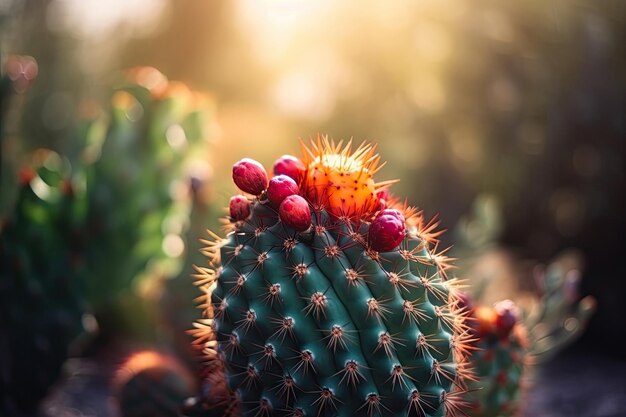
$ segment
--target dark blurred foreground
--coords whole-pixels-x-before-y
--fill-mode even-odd
[[[626,361],[602,356],[595,352],[576,350],[568,350],[551,361],[537,368],[533,383],[525,399],[526,409],[522,417],[626,417]],[[120,415],[111,396],[110,382],[114,370],[118,364],[113,356],[71,360],[66,364],[67,377],[54,390],[45,402],[43,417],[116,417]]]

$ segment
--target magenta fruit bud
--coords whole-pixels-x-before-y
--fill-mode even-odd
[[[368,234],[368,238],[370,246],[374,251],[385,252],[390,251],[396,248],[402,241],[405,235],[405,221],[404,217],[398,210],[392,209],[386,209],[381,211],[370,225]]]
[[[494,310],[496,314],[496,322],[495,320],[496,333],[501,337],[507,337],[517,322],[518,321],[519,313],[517,306],[510,300],[504,300],[494,304]]]
[[[398,219],[404,224],[405,222],[405,218],[401,211],[400,211],[396,209],[384,209],[379,215],[379,216],[384,214],[385,215],[389,215],[394,217]]]
[[[245,196],[241,195],[236,195],[230,198],[229,204],[229,208],[230,216],[233,221],[237,221],[244,220],[249,217],[251,212],[250,208],[250,204],[248,200]]]
[[[274,163],[273,170],[274,175],[285,175],[291,178],[297,182],[301,179],[306,169],[302,161],[295,157],[290,155],[283,155]]]
[[[282,222],[298,231],[305,231],[311,226],[311,215],[308,202],[302,197],[298,195],[290,195],[283,200],[279,208],[279,216]]]
[[[287,197],[291,195],[298,194],[299,190],[297,183],[290,177],[286,175],[277,175],[270,180],[267,191],[267,196],[269,200],[275,207],[279,207],[283,200]]]
[[[377,205],[377,210],[383,210],[387,207],[387,203],[389,199],[390,195],[388,190],[386,189],[382,189],[384,190],[381,190],[376,193]]]
[[[243,191],[255,195],[259,195],[267,188],[268,182],[268,177],[265,168],[258,162],[252,159],[244,158],[233,165],[232,174],[233,182]]]

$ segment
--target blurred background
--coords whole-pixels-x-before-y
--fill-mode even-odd
[[[616,0],[497,1],[493,0],[371,1],[244,0],[230,1],[165,0],[0,0],[0,50],[7,84],[0,106],[2,114],[1,216],[11,217],[24,180],[23,165],[37,165],[35,171],[51,188],[50,171],[77,184],[71,197],[86,201],[71,255],[87,282],[97,280],[89,269],[102,271],[104,287],[88,288],[75,309],[83,335],[70,357],[115,361],[150,345],[182,358],[190,369],[195,368],[184,332],[196,316],[191,264],[204,265],[197,239],[206,236],[205,229],[219,230],[218,218],[235,189],[229,178],[232,163],[247,155],[269,166],[279,154],[300,154],[299,138],[306,140],[319,132],[337,139],[375,142],[387,165],[378,173],[381,179],[401,178],[392,190],[431,217],[439,214],[444,244],[460,257],[460,271],[469,276],[484,274],[498,276],[482,296],[485,303],[504,298],[522,299],[536,290],[538,270],[564,256],[577,274],[575,296],[593,295],[598,306],[582,336],[539,374],[538,386],[554,398],[554,387],[571,379],[562,372],[581,365],[580,357],[598,358],[591,366],[608,373],[609,393],[625,393],[626,334],[624,297],[626,285],[621,256],[624,249],[626,102],[626,3]],[[72,361],[65,365],[65,378],[42,412],[48,415],[116,415],[103,393],[109,385],[96,362]],[[155,220],[158,240],[137,250],[140,239],[105,251],[110,230],[143,217],[131,202],[156,207],[146,187],[164,185],[163,216]],[[90,192],[90,178],[113,178],[117,170],[165,172],[154,184],[137,172],[136,190]],[[537,396],[533,415],[572,415],[574,411]],[[161,127],[168,145],[143,144],[127,152],[130,139],[144,132],[157,138]],[[140,264],[115,268],[126,255],[137,252],[144,255]],[[111,212],[121,213],[119,221],[100,226],[92,222]],[[588,415],[618,416],[619,405]],[[559,400],[581,396],[571,384]],[[113,288],[107,277],[129,275]],[[169,148],[181,153],[177,160],[162,156]],[[165,113],[172,125],[154,127]],[[90,383],[92,396],[75,393]],[[0,342],[0,354],[10,351],[9,342]],[[55,153],[44,155],[37,149],[46,148]],[[590,369],[588,379],[602,376]],[[120,143],[116,149],[102,143]]]

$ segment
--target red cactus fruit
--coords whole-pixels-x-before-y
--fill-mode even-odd
[[[274,177],[270,180],[267,191],[267,196],[269,200],[275,207],[279,207],[283,200],[290,195],[298,194],[299,190],[298,186],[295,180],[288,176],[283,174]]]
[[[275,161],[273,168],[273,172],[275,176],[281,175],[285,175],[291,178],[297,182],[302,178],[305,171],[305,167],[302,161],[294,156],[288,155],[284,155],[279,158]]]
[[[251,212],[250,208],[250,204],[248,200],[245,196],[241,195],[236,195],[230,198],[229,204],[229,208],[230,216],[233,221],[238,221],[243,220],[249,217]]]
[[[388,207],[387,206],[390,196],[388,189],[383,189],[376,192],[377,203],[378,205],[378,210],[383,210]]]
[[[496,332],[499,337],[507,337],[517,322],[518,321],[519,313],[517,306],[510,300],[504,300],[494,304],[494,310],[496,315],[495,322],[495,328]]]
[[[400,211],[396,209],[386,209],[382,211],[381,212],[378,217],[381,215],[389,215],[394,217],[401,221],[403,223],[405,223],[405,218],[401,211]]]
[[[368,238],[370,246],[374,251],[385,252],[390,251],[396,248],[402,241],[406,233],[406,229],[404,216],[397,210],[393,209],[385,209],[379,213],[370,226],[368,234]]]
[[[268,178],[266,170],[259,162],[249,158],[244,158],[233,165],[232,174],[233,182],[243,191],[255,195],[259,195],[267,188],[268,182]]]
[[[495,323],[497,318],[494,309],[484,306],[479,306],[474,309],[474,314],[475,320],[470,322],[475,330],[479,337],[494,333]]]
[[[311,215],[308,202],[302,197],[298,195],[290,195],[283,200],[279,208],[279,216],[282,222],[298,231],[305,231],[311,226]]]

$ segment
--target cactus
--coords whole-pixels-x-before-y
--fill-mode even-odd
[[[0,415],[11,416],[33,411],[60,374],[62,366],[68,355],[68,347],[83,331],[82,319],[85,308],[82,284],[75,276],[83,273],[84,266],[79,255],[82,244],[79,231],[86,210],[84,190],[76,179],[71,177],[69,164],[53,151],[40,150],[35,153],[33,166],[22,169],[19,174],[18,194],[12,210],[6,218],[0,220],[0,329]]]
[[[245,159],[234,165],[233,178],[242,191],[253,194],[248,198],[249,212],[241,207],[241,197],[232,200],[228,237],[207,242],[206,254],[210,257],[210,268],[198,268],[198,283],[203,293],[199,300],[207,318],[198,321],[193,332],[204,349],[213,375],[225,374],[226,382],[244,415],[344,416],[367,415],[453,416],[460,413],[467,369],[465,363],[468,333],[464,318],[458,307],[457,281],[446,276],[450,261],[438,250],[434,224],[424,222],[420,213],[388,196],[387,189],[394,181],[375,182],[374,176],[381,166],[375,147],[364,143],[352,152],[351,145],[319,137],[303,148],[303,161],[287,156],[279,159],[271,182],[260,163]],[[279,189],[280,198],[267,198],[273,186]],[[286,180],[280,176],[287,175],[297,182],[297,190]],[[211,392],[205,396],[205,402],[211,402]]]
[[[204,139],[209,136],[207,114],[208,100],[179,83],[169,81],[159,72],[149,67],[131,70],[125,85],[113,92],[110,111],[100,111],[91,104],[81,106],[82,123],[74,130],[84,150],[72,170],[67,159],[49,151],[36,151],[36,167],[20,171],[20,187],[14,192],[12,171],[3,166],[1,206],[4,218],[0,217],[0,312],[3,318],[0,328],[0,415],[11,415],[21,409],[34,409],[46,390],[55,380],[68,353],[68,346],[82,330],[81,319],[86,318],[91,331],[99,327],[105,337],[131,331],[134,336],[153,336],[154,326],[145,322],[153,319],[157,305],[138,296],[140,284],[157,282],[143,277],[164,277],[175,273],[180,265],[183,249],[181,236],[185,232],[191,205],[189,177],[207,165],[194,165],[194,159],[204,148]],[[36,72],[32,59],[18,59],[8,73],[16,91],[25,90]],[[17,153],[20,148],[5,141],[1,149]],[[96,310],[98,323],[83,312]]]
[[[576,267],[577,259],[571,255],[563,255],[553,262],[546,270],[538,269],[535,278],[540,294],[523,304],[518,307],[508,300],[497,303],[492,307],[480,306],[473,308],[468,296],[464,296],[464,306],[474,324],[471,355],[468,359],[477,380],[470,382],[466,397],[473,417],[503,417],[517,415],[521,410],[526,386],[530,383],[536,366],[552,357],[579,337],[596,307],[595,299],[590,296],[581,299],[579,293],[580,273]]]
[[[511,279],[518,269],[506,255],[494,248],[501,228],[501,216],[494,198],[482,196],[474,204],[473,215],[459,224],[459,244],[454,252],[464,261],[459,264],[461,276],[468,279],[468,289],[478,304],[488,303],[505,295],[513,297],[517,303],[517,323],[509,333],[496,335],[497,308],[480,305],[474,309],[466,307],[477,324],[471,353],[468,360],[477,380],[469,383],[465,399],[469,405],[470,415],[478,417],[501,417],[519,415],[523,410],[524,396],[532,382],[536,366],[549,359],[579,337],[595,309],[596,301],[590,296],[581,298],[578,287],[580,283],[579,257],[571,253],[560,256],[546,268],[535,267],[534,280],[529,279],[531,274],[519,274],[521,279]]]
[[[155,68],[141,67],[130,70],[122,86],[113,91],[109,111],[93,111],[93,105],[83,107],[84,118],[77,132],[87,142],[82,157],[87,174],[89,209],[86,222],[90,243],[84,252],[90,275],[84,279],[87,283],[87,297],[94,308],[104,332],[119,334],[127,325],[134,336],[151,337],[150,331],[155,327],[145,325],[146,320],[155,320],[155,304],[138,295],[152,294],[155,299],[161,279],[175,276],[181,268],[185,246],[183,239],[192,205],[190,179],[196,162],[204,158],[206,139],[210,136],[209,101],[205,96],[190,90],[184,84],[169,80]]]
[[[195,384],[192,375],[174,357],[155,351],[148,350],[135,353],[122,363],[117,371],[113,381],[113,387],[122,417],[177,417],[182,406],[183,400],[193,393]]]
[[[475,376],[468,384],[468,390],[465,395],[469,410],[468,414],[474,417],[507,417],[519,414],[520,401],[528,375],[528,366],[531,359],[525,326],[519,319],[519,310],[511,300],[503,300],[492,307],[482,306],[473,307],[466,301],[465,306],[472,325],[472,341],[469,359]]]

